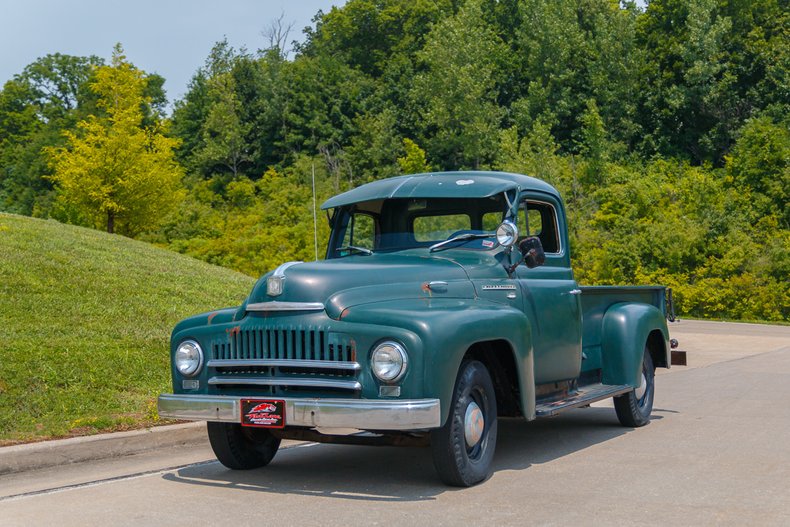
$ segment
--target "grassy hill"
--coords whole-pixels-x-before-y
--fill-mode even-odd
[[[239,304],[254,283],[250,277],[124,237],[43,220],[0,214],[0,444],[136,427],[156,422],[156,395],[170,389],[168,345],[170,331],[177,320],[202,311]]]

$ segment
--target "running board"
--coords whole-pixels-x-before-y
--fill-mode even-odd
[[[568,410],[588,405],[592,403],[631,391],[633,387],[626,385],[607,385],[599,383],[581,387],[577,392],[567,398],[543,403],[536,404],[536,417],[551,417]]]

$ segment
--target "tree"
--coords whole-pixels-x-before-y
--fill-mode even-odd
[[[405,155],[397,159],[398,164],[404,174],[424,173],[430,171],[430,165],[427,163],[425,151],[418,146],[413,140],[404,137],[403,144]]]
[[[66,143],[64,147],[49,149],[54,173],[51,178],[56,184],[60,199],[65,206],[72,208],[79,220],[97,227],[104,225],[110,234],[116,231],[132,236],[157,226],[165,214],[175,206],[182,197],[180,186],[183,171],[172,155],[178,141],[165,136],[161,124],[143,128],[143,106],[150,102],[143,95],[146,85],[143,73],[127,61],[120,44],[115,47],[111,65],[97,68],[90,88],[97,97],[97,104],[102,116],[92,115],[78,123],[76,131],[65,131]]]
[[[84,115],[88,90],[87,85],[93,66],[101,64],[101,60],[96,57],[77,57],[55,53],[42,57],[25,67],[23,71],[5,84],[0,92],[0,209],[22,214],[47,215],[52,191],[52,183],[41,177],[50,174],[47,155],[41,152],[47,147],[63,145],[63,131],[74,127],[80,115]]]
[[[233,178],[237,178],[243,165],[251,160],[250,149],[246,137],[251,128],[249,124],[242,122],[241,115],[241,103],[235,91],[235,82],[233,76],[228,72],[216,76],[208,80],[209,88],[209,97],[213,102],[206,117],[201,131],[203,142],[202,148],[196,152],[196,158],[199,164],[205,167],[206,172],[211,172],[216,165],[220,165],[231,171]]]
[[[424,141],[432,158],[444,160],[444,168],[479,168],[493,159],[496,146],[500,122],[503,113],[497,102],[497,77],[507,49],[489,24],[483,19],[480,0],[469,0],[455,16],[440,21],[428,35],[425,46],[418,56],[426,71],[416,76],[411,98],[419,109],[422,120]]]
[[[785,228],[790,227],[790,208],[787,203],[790,198],[790,133],[787,126],[777,125],[767,116],[750,119],[742,129],[738,140],[730,156],[725,157],[727,172],[737,186],[750,190],[752,195],[752,206],[758,216],[774,214],[783,222]]]

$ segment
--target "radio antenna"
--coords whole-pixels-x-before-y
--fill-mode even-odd
[[[315,261],[319,260],[318,259],[318,254],[317,231],[317,219],[316,200],[315,177],[315,166],[313,161],[312,166],[312,189],[313,211],[314,235],[314,241]]]

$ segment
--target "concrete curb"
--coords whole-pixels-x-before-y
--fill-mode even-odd
[[[95,435],[4,447],[0,447],[0,475],[87,461],[125,456],[159,448],[198,444],[208,442],[204,422],[194,422],[192,423],[171,425],[131,431]]]

